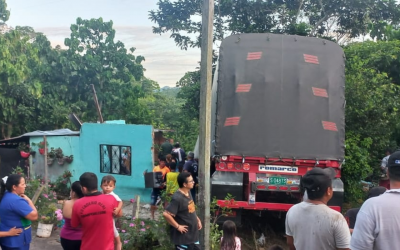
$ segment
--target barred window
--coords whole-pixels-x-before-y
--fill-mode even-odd
[[[131,147],[127,146],[111,145],[106,145],[102,144],[100,147],[100,172],[103,173],[115,174],[126,175],[131,175]]]

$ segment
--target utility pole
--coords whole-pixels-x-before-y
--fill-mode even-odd
[[[200,219],[203,225],[203,228],[200,232],[200,241],[202,248],[200,249],[209,250],[210,248],[210,168],[210,163],[211,117],[211,96],[212,74],[212,61],[213,39],[213,27],[214,5],[214,0],[203,0],[202,12],[201,55],[201,65],[200,69],[201,73],[200,111],[200,121],[199,125],[200,129],[199,138],[199,197]]]

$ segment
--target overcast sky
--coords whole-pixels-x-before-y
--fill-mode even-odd
[[[69,27],[72,23],[76,23],[77,16],[86,19],[102,17],[104,21],[112,20],[116,31],[116,39],[122,41],[127,48],[136,47],[135,55],[141,55],[147,59],[143,64],[146,69],[145,76],[156,81],[162,86],[175,86],[176,82],[183,76],[185,72],[195,70],[200,60],[200,49],[190,49],[187,51],[183,51],[178,48],[168,34],[160,35],[153,34],[151,28],[153,24],[148,18],[148,11],[157,9],[157,0],[40,0],[7,0],[8,9],[12,12],[7,24],[10,26],[31,26],[37,31],[45,34],[54,46],[59,45],[64,46],[64,38],[69,37],[70,33]]]

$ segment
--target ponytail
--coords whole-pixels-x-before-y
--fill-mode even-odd
[[[1,201],[3,197],[6,190],[9,192],[12,192],[13,188],[13,186],[17,186],[19,185],[21,180],[24,177],[18,174],[11,174],[6,178],[2,178],[1,181],[0,202]]]

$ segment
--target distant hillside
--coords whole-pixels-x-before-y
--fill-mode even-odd
[[[173,87],[165,86],[160,89],[160,93],[161,93],[166,96],[168,97],[175,98],[176,98],[177,95],[180,90],[181,89],[177,87]]]

